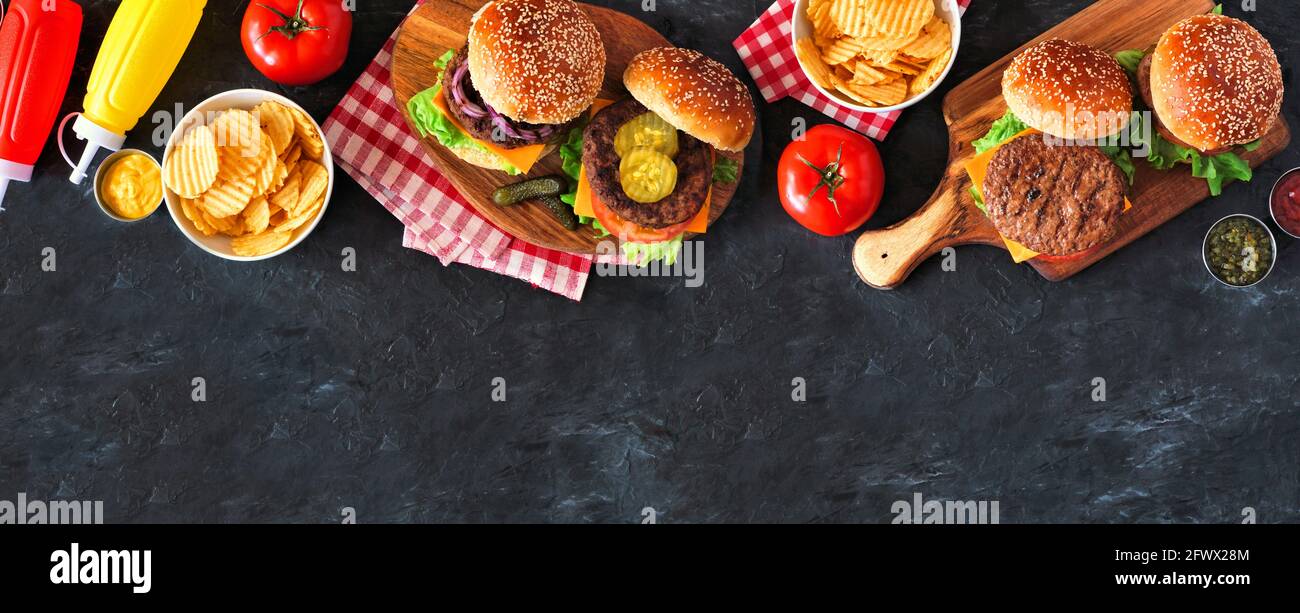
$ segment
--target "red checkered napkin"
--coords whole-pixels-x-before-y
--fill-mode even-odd
[[[580,300],[590,272],[592,257],[559,252],[534,246],[500,231],[479,215],[436,168],[405,121],[389,84],[391,57],[396,39],[396,31],[327,120],[324,127],[336,163],[406,226],[402,245],[435,256],[445,265],[461,263],[518,278],[574,300]]]
[[[777,0],[760,18],[736,39],[733,44],[767,102],[772,103],[787,97],[792,97],[857,131],[882,141],[888,134],[901,112],[880,113],[858,112],[843,107],[817,90],[802,71],[795,54],[792,41],[792,34],[795,0]],[[971,0],[957,0],[960,10],[964,13]]]

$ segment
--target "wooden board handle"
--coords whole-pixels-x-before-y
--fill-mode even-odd
[[[917,213],[899,223],[884,229],[867,231],[856,242],[853,253],[854,268],[864,282],[878,289],[893,289],[900,285],[920,263],[946,248],[969,244],[999,245],[1002,241],[992,226],[964,193],[964,180],[960,168],[955,163],[933,196]]]

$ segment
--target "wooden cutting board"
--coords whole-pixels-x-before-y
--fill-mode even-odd
[[[1006,248],[1004,243],[968,192],[972,185],[963,166],[976,154],[969,143],[982,137],[1007,108],[1001,94],[1001,77],[1009,62],[1025,48],[1054,37],[1090,44],[1112,54],[1125,49],[1143,49],[1154,45],[1167,28],[1188,17],[1213,10],[1212,0],[1101,0],[955,87],[944,99],[943,114],[950,131],[950,164],[935,194],[913,216],[889,228],[865,232],[856,243],[853,254],[854,267],[865,282],[881,290],[898,287],[921,262],[948,247],[977,244]],[[1135,160],[1138,170],[1130,196],[1134,207],[1122,216],[1114,240],[1101,249],[1081,258],[1049,261],[1039,258],[1028,263],[1050,281],[1060,281],[1075,275],[1209,197],[1207,184],[1191,176],[1189,166],[1182,165],[1165,173],[1151,169],[1145,160]],[[1254,168],[1283,151],[1291,141],[1290,129],[1281,117],[1256,150],[1241,156]]]
[[[510,207],[500,207],[492,203],[491,195],[499,187],[526,179],[478,167],[464,162],[429,137],[420,140],[437,167],[478,212],[499,228],[524,241],[547,248],[576,253],[596,253],[598,243],[612,238],[598,239],[590,226],[583,226],[575,231],[566,230],[542,203],[530,202]],[[465,46],[472,16],[490,0],[427,0],[402,24],[393,54],[391,85],[404,116],[417,134],[406,107],[412,97],[437,84],[434,63],[449,50],[457,50]],[[627,65],[634,56],[645,50],[672,45],[663,36],[636,18],[614,10],[582,4],[600,32],[606,48],[607,62],[601,98],[616,101],[628,96],[622,77]],[[715,186],[710,208],[710,226],[720,217],[732,200],[739,185],[738,181],[727,186]],[[559,154],[553,154],[540,161],[526,177],[537,177],[563,173]],[[743,173],[744,154],[718,152],[719,156],[735,159]]]

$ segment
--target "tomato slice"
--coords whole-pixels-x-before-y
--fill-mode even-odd
[[[1084,259],[1102,250],[1105,244],[1102,244],[1083,251],[1073,253],[1061,256],[1053,256],[1044,254],[1040,254],[1036,259],[1044,263],[1057,263],[1062,264]]]
[[[685,233],[693,220],[661,229],[647,228],[623,219],[604,205],[602,201],[593,194],[591,200],[591,204],[594,217],[608,232],[625,242],[648,243],[656,243],[669,241]]]

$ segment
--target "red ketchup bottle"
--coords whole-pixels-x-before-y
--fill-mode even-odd
[[[33,169],[47,141],[68,87],[83,23],[82,8],[73,0],[13,0],[0,25],[0,207],[10,181],[30,181]]]

